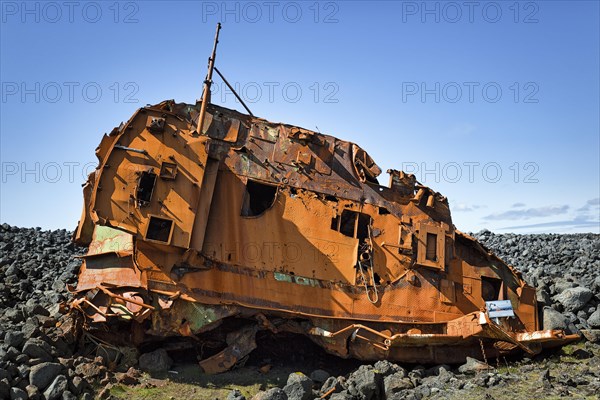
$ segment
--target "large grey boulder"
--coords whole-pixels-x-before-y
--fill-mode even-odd
[[[488,371],[494,368],[485,363],[467,356],[466,363],[459,367],[459,372],[463,374],[475,374],[484,371]]]
[[[564,315],[550,307],[544,307],[543,312],[543,328],[546,330],[568,330],[570,322]]]
[[[58,375],[48,387],[44,392],[44,396],[46,400],[57,400],[62,397],[63,393],[68,389],[68,381],[66,377],[62,375]]]
[[[578,287],[566,289],[556,296],[555,300],[562,304],[566,311],[576,312],[582,309],[593,296],[593,292],[589,289],[582,286]]]
[[[52,350],[49,344],[40,339],[36,338],[31,338],[25,342],[22,351],[25,355],[26,354],[32,358],[39,358],[46,361],[52,361],[52,355],[51,357]]]
[[[402,372],[406,375],[406,372],[402,367],[387,360],[379,360],[381,361],[377,361],[374,365],[375,370],[379,371],[384,377],[393,374],[400,372]]]
[[[384,379],[384,390],[386,398],[390,398],[396,394],[405,390],[414,388],[414,385],[410,378],[407,377],[405,372],[401,371],[387,376]]]
[[[287,396],[288,400],[310,400],[314,398],[312,391],[313,381],[307,376],[300,372],[294,372],[289,375],[286,385],[283,389]]]
[[[589,325],[593,328],[600,328],[600,306],[588,317],[587,321]]]
[[[322,384],[323,383],[331,376],[328,372],[321,369],[318,369],[313,371],[310,375],[310,379],[314,382]]]
[[[590,342],[595,343],[600,343],[600,329],[593,329],[589,330],[582,330],[581,332],[586,339]]]
[[[37,387],[41,391],[47,388],[50,384],[61,372],[63,367],[59,363],[44,362],[33,366],[32,365],[29,376],[29,380],[30,384]]]
[[[18,348],[21,344],[23,340],[24,336],[22,332],[16,331],[8,331],[4,337],[4,341],[8,346],[12,346]]]
[[[149,372],[163,372],[168,370],[172,366],[173,362],[165,349],[159,349],[152,352],[143,354],[140,357],[138,362],[140,369]]]
[[[378,371],[369,365],[362,365],[349,376],[347,381],[348,391],[351,395],[361,400],[379,399],[379,388],[381,387],[383,379],[383,375]]]

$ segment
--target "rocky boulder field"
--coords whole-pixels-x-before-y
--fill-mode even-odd
[[[75,283],[80,262],[77,257],[86,251],[71,243],[71,233],[65,230],[43,231],[38,228],[20,228],[2,224],[0,228],[0,385],[0,399],[81,399],[104,398],[145,399],[155,398],[174,399],[185,398],[243,400],[310,400],[319,398],[336,400],[421,399],[495,399],[519,397],[525,399],[552,398],[598,398],[600,385],[600,234],[559,235],[555,234],[520,235],[510,234],[499,235],[485,230],[474,234],[479,241],[522,272],[528,283],[536,287],[538,301],[542,306],[545,329],[560,329],[585,335],[581,342],[528,359],[523,357],[507,360],[489,360],[490,365],[471,359],[461,366],[433,365],[398,365],[385,361],[361,365],[357,361],[325,357],[318,349],[308,348],[277,360],[259,346],[245,366],[219,376],[203,376],[196,365],[160,349],[140,355],[133,349],[117,363],[111,360],[110,344],[82,342],[69,333],[76,320],[63,304],[69,297],[67,285]]]

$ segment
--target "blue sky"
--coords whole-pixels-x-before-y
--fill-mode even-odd
[[[486,228],[500,232],[600,232],[600,10],[598,1],[451,2],[281,1],[232,2],[212,1],[34,2],[2,1],[0,49],[2,90],[0,102],[1,163],[0,220],[14,225],[74,229],[81,211],[81,185],[95,164],[94,150],[103,135],[142,106],[168,99],[191,102],[199,97],[217,20],[223,23],[216,65],[237,88],[256,116],[294,124],[356,142],[366,149],[385,172],[389,167],[415,173],[418,180],[449,197],[455,225],[465,232]],[[217,76],[212,102],[243,110]]]

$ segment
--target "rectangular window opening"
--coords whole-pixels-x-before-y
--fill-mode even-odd
[[[136,193],[136,198],[140,206],[146,206],[150,202],[154,188],[156,180],[156,174],[152,172],[145,171],[141,173]]]
[[[437,234],[429,233],[427,233],[426,240],[426,260],[433,261],[437,261]]]
[[[371,218],[370,215],[362,213],[357,213],[358,217],[358,224],[357,229],[356,238],[362,241],[369,237],[369,226],[371,222]]]
[[[482,296],[485,301],[503,300],[503,295],[501,299],[502,281],[499,279],[482,276],[481,279],[481,284]]]
[[[340,217],[340,221],[339,232],[346,236],[350,237],[354,237],[355,224],[357,213],[347,210],[343,210],[343,211]]]
[[[339,215],[332,219],[331,225],[331,229],[339,232],[346,236],[356,238],[362,241],[369,237],[369,226],[371,223],[371,217],[367,214],[357,212],[349,210],[343,210],[341,215]]]
[[[243,203],[241,212],[241,216],[250,217],[259,216],[272,207],[275,201],[277,192],[277,186],[268,185],[255,181],[248,180],[246,187],[246,191],[244,195]]]
[[[168,219],[159,218],[151,215],[146,235],[146,239],[158,241],[168,243],[171,235],[171,231],[173,226],[173,221]]]

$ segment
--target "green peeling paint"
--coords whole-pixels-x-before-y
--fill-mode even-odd
[[[292,275],[287,274],[279,272],[274,272],[274,276],[275,280],[285,282],[298,284],[306,286],[318,287],[320,282],[316,279]]]
[[[132,236],[125,232],[106,226],[96,225],[94,229],[94,240],[90,245],[88,255],[125,251],[133,251],[133,243]]]

